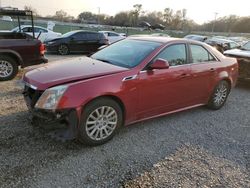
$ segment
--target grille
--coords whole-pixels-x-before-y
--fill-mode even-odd
[[[23,93],[26,100],[27,105],[32,108],[34,108],[34,107],[41,95],[42,95],[43,91],[35,90],[31,88],[26,85],[25,86],[24,91]]]

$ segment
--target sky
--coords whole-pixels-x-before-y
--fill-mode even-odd
[[[70,15],[77,17],[78,14],[84,11],[89,11],[97,14],[100,7],[100,13],[102,13],[110,15],[114,15],[120,11],[124,11],[131,10],[134,4],[142,4],[143,10],[146,11],[162,11],[166,8],[170,8],[174,10],[187,9],[187,17],[191,19],[200,24],[214,19],[216,13],[218,13],[217,17],[221,17],[233,14],[240,16],[250,16],[249,6],[250,2],[249,0],[239,0],[235,1],[223,0],[182,0],[39,0],[0,0],[1,7],[9,6],[14,7],[21,9],[26,5],[31,6],[37,10],[39,14],[43,16],[50,15],[54,15],[57,10],[64,10]]]

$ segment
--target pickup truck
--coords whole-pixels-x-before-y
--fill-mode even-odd
[[[247,42],[239,48],[237,49],[233,49],[225,51],[224,54],[226,56],[237,58],[237,59],[239,66],[239,75],[238,79],[241,80],[250,80],[250,41]]]
[[[1,31],[0,34],[0,81],[4,81],[13,79],[17,74],[20,66],[22,68],[29,66],[48,62],[44,55],[45,51],[45,47],[41,42],[41,41],[28,35],[24,33],[11,32],[5,31]]]

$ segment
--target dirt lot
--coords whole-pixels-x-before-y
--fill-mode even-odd
[[[116,137],[105,145],[94,147],[86,147],[76,142],[61,143],[50,138],[45,130],[32,127],[29,120],[30,116],[25,105],[21,94],[22,89],[18,79],[12,81],[0,83],[0,187],[118,187],[122,186],[127,187],[249,187],[250,159],[250,96],[250,84],[242,84],[233,89],[225,107],[218,111],[212,111],[202,107],[136,124],[122,129]],[[54,60],[59,57],[53,56],[48,56]]]

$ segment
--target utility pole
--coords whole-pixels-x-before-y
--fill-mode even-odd
[[[215,24],[218,13],[216,11],[215,14],[213,25],[212,28],[212,33],[214,33]]]
[[[96,7],[98,8],[98,25],[100,25],[100,7]]]

